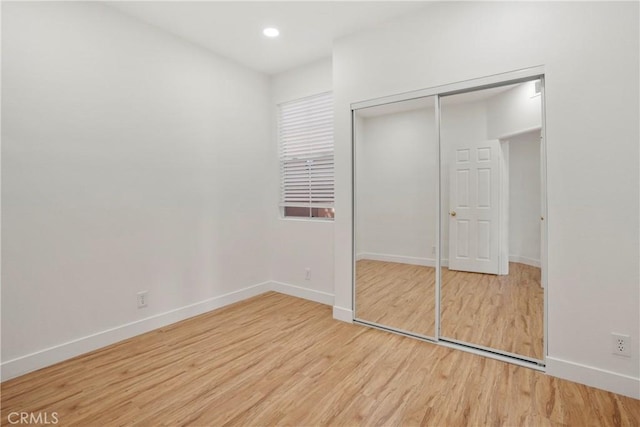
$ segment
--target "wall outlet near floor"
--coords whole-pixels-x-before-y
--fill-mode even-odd
[[[306,268],[305,271],[305,280],[310,280],[311,276],[311,270],[310,268]]]
[[[631,355],[631,349],[630,336],[622,334],[613,333],[611,334],[612,340],[612,353],[619,356],[630,357]]]
[[[142,308],[147,307],[148,303],[148,291],[141,291],[137,293],[137,306],[138,308]]]
[[[432,255],[435,255],[436,253],[436,246],[432,246],[432,252],[431,250]]]

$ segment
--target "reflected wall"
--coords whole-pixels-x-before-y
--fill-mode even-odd
[[[440,337],[445,340],[500,352],[533,361],[542,361],[544,357],[544,292],[541,279],[541,148],[542,106],[539,79],[522,83],[506,85],[441,97],[441,185],[442,243],[443,253],[440,295]]]
[[[355,317],[360,320],[426,337],[435,337],[435,284],[438,170],[438,156],[435,119],[434,96],[362,109],[354,111],[354,180],[355,202],[354,210],[355,254]]]

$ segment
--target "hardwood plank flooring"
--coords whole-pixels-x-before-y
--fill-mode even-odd
[[[542,360],[544,352],[543,342],[544,292],[540,285],[540,269],[519,263],[510,263],[510,274],[501,276],[463,272],[442,269],[441,305],[441,336]],[[429,267],[370,260],[359,260],[356,264],[356,312],[357,318],[428,336],[435,336],[435,268]]]
[[[369,260],[357,260],[356,265],[356,318],[430,337],[435,337],[435,268],[399,263]]]
[[[443,268],[441,295],[442,299],[441,310],[441,336],[542,360],[544,356],[544,290],[540,285],[540,268],[512,262],[509,266],[509,275],[495,275],[454,271]]]
[[[56,413],[60,425],[99,426],[137,425],[141,426],[176,425],[209,426],[315,426],[328,425],[443,426],[494,425],[519,426],[640,426],[640,401],[547,376],[540,372],[378,330],[332,320],[331,307],[271,292],[122,342],[3,383],[2,387],[2,425],[10,425],[6,416],[12,412]]]

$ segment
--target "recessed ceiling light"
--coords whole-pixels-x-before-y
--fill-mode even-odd
[[[279,35],[279,31],[277,28],[269,27],[270,28],[266,28],[262,31],[265,36],[273,38],[278,36]]]

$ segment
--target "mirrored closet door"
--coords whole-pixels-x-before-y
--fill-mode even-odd
[[[541,272],[541,243],[543,214],[542,170],[543,162],[541,139],[542,121],[541,79],[440,97],[441,201],[441,236],[442,260],[441,264],[440,337],[445,340],[498,352],[535,362],[544,360],[544,291]]]
[[[545,362],[545,323],[546,207],[544,125],[544,80],[539,67],[353,104],[353,213],[354,317],[357,322],[422,338],[449,343],[464,349],[482,350],[490,357],[510,357],[514,362],[538,367]]]
[[[418,336],[432,338],[436,336],[436,264],[438,195],[438,147],[435,110],[435,97],[432,96],[353,110],[354,152],[354,307],[356,320],[370,324]]]

